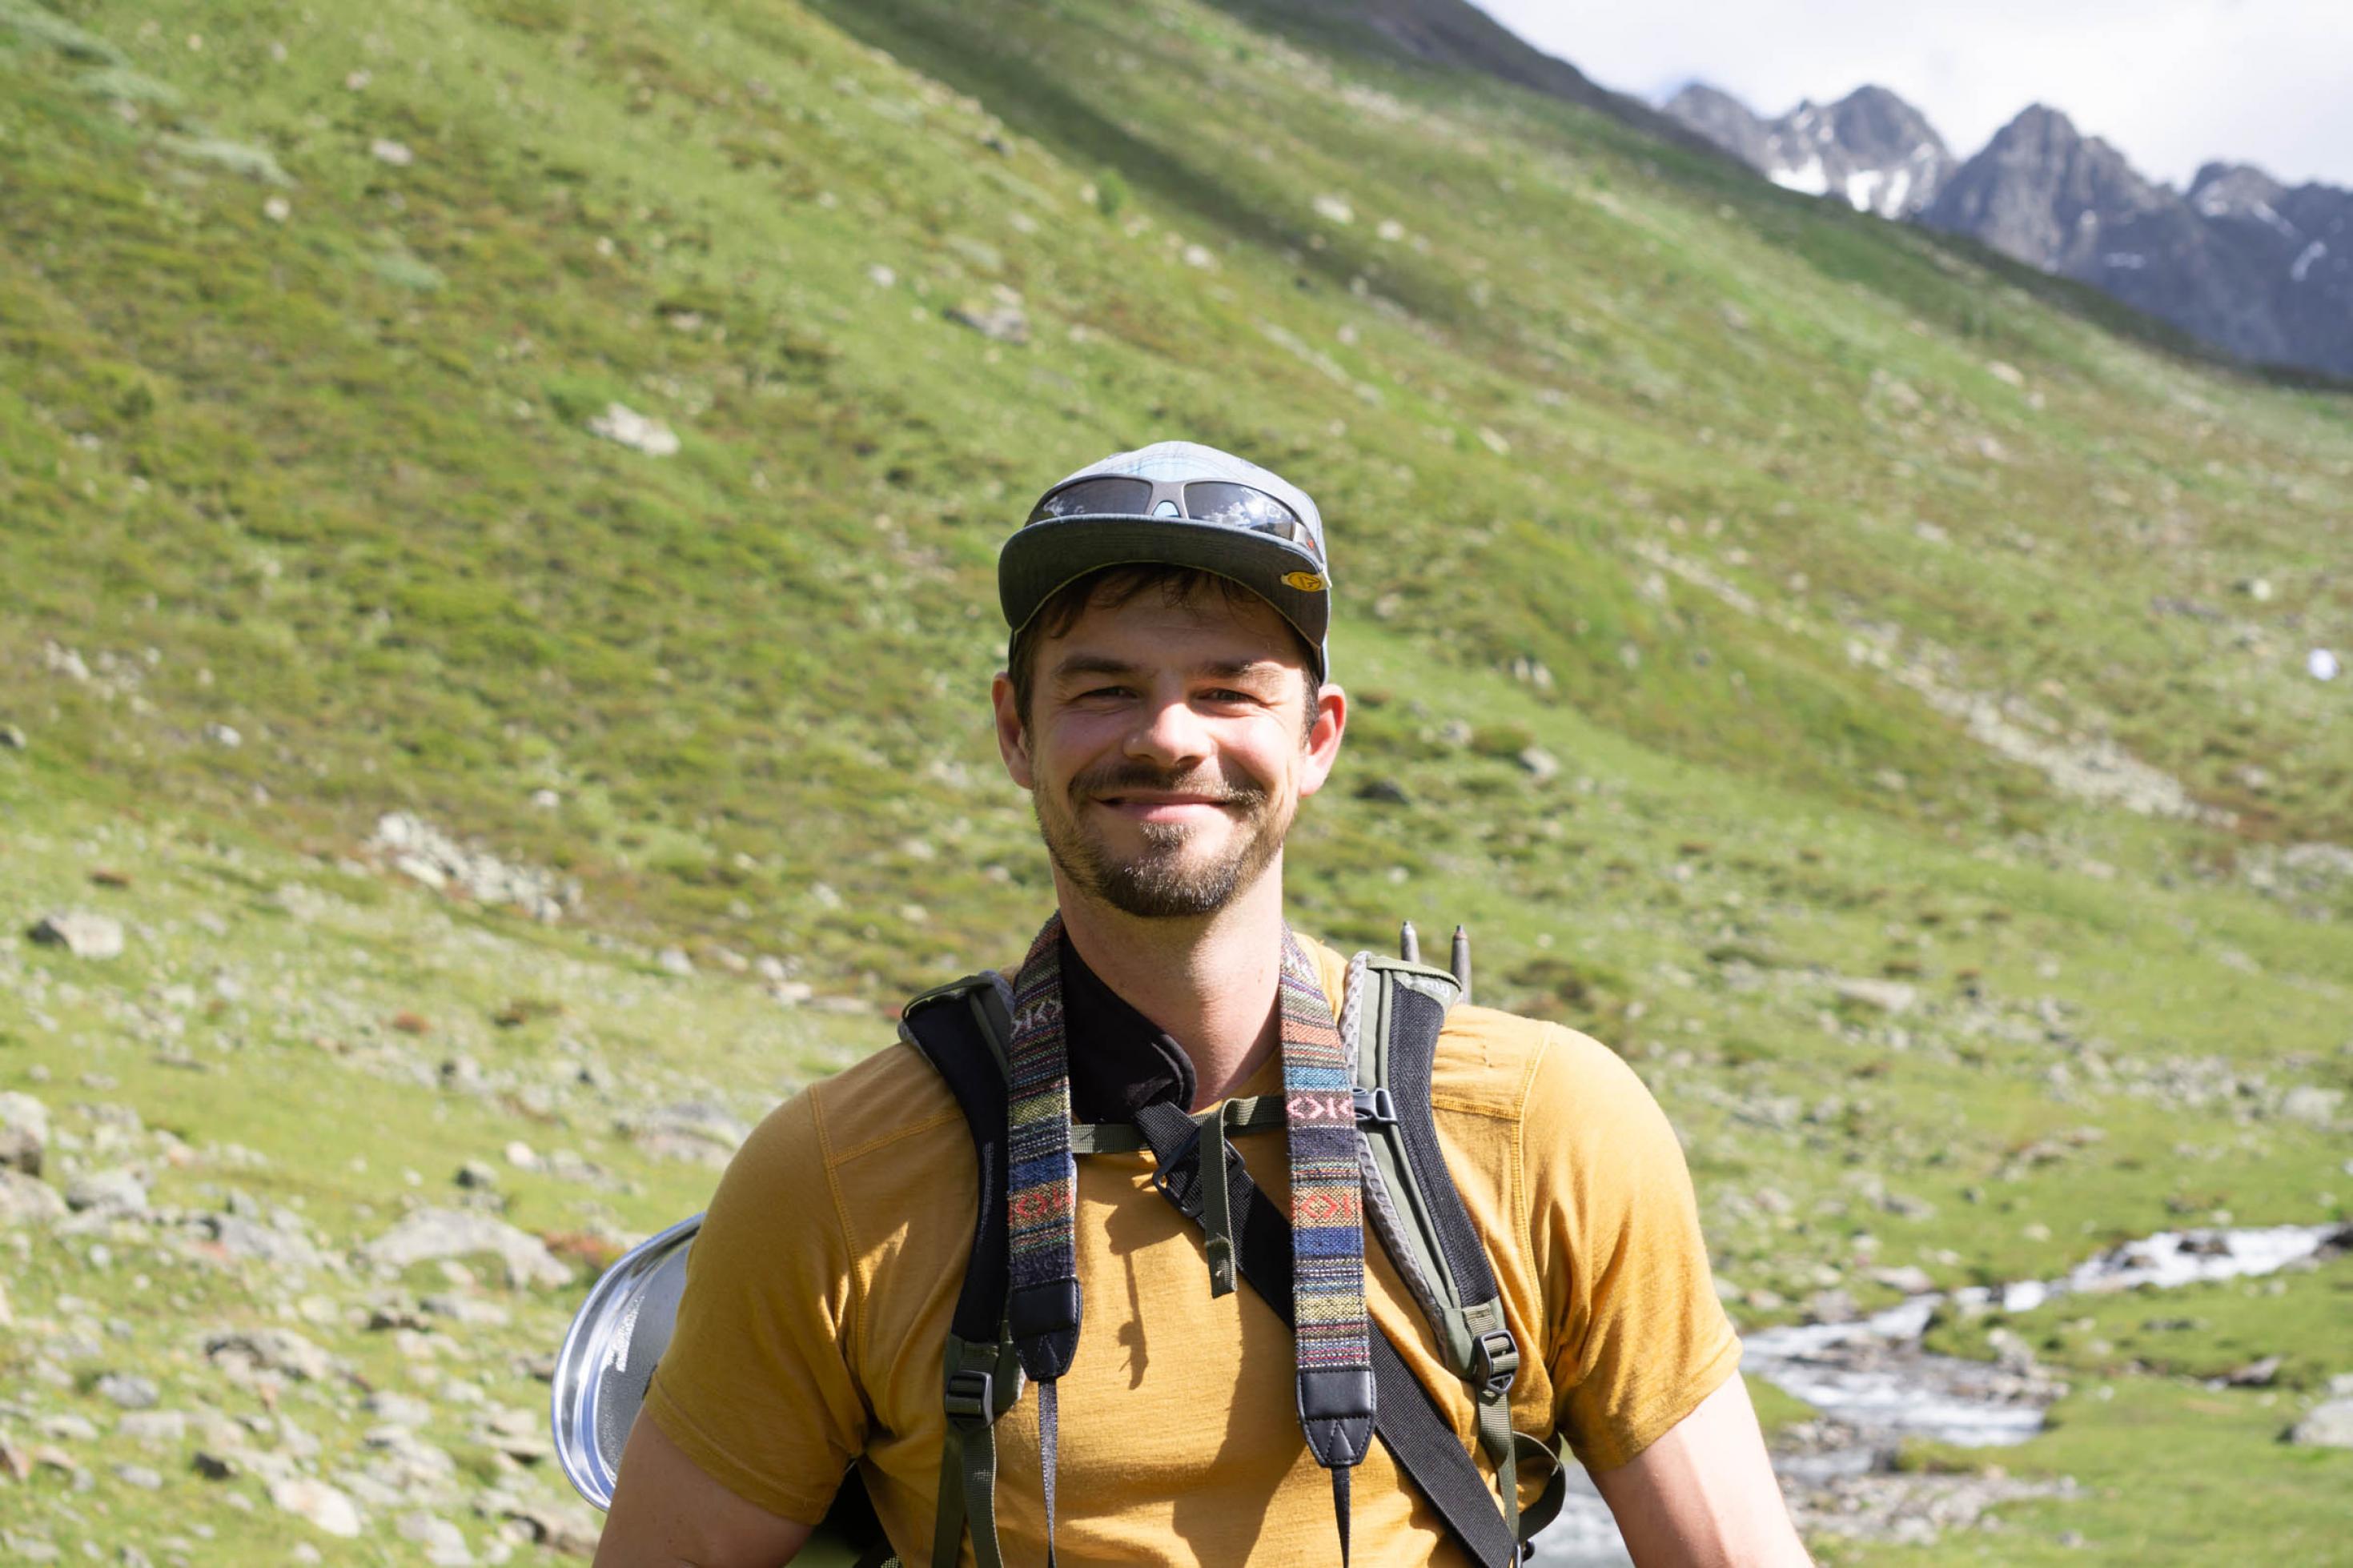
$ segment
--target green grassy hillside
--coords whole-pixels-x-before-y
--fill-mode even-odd
[[[917,986],[1018,953],[1048,889],[1024,801],[997,768],[982,696],[1001,652],[993,552],[1041,485],[1112,447],[1182,436],[1247,451],[1316,494],[1335,541],[1335,673],[1357,700],[1342,780],[1303,824],[1292,865],[1301,923],[1351,942],[1461,919],[1477,933],[1482,997],[1587,1026],[1633,1058],[1686,1132],[1726,1288],[1745,1321],[1788,1316],[1821,1289],[1892,1300],[1873,1270],[1915,1263],[1943,1284],[2051,1274],[2109,1240],[2195,1219],[2308,1223],[2345,1214],[2353,909],[2353,681],[2311,679],[2307,649],[2353,649],[2353,403],[2181,358],[2088,296],[1758,182],[1579,107],[1198,5],[389,0],[371,6],[0,2],[0,719],[25,744],[0,750],[1,1086],[41,1099],[63,1131],[46,1176],[142,1162],[157,1212],[216,1213],[244,1191],[336,1259],[483,1158],[524,1230],[617,1239],[692,1209],[712,1173],[691,1158],[805,1078],[889,1037],[883,1010]],[[116,1437],[41,1436],[120,1361],[228,1420],[266,1413],[190,1339],[190,1318],[293,1321],[344,1363],[311,1390],[335,1450],[292,1461],[323,1477],[369,1463],[363,1385],[420,1387],[463,1470],[426,1501],[486,1551],[518,1486],[450,1379],[512,1405],[579,1290],[507,1293],[470,1373],[392,1351],[376,1295],[446,1286],[329,1268],[298,1289],[252,1260],[174,1250],[192,1219],[100,1215],[135,1236],[23,1227],[12,1384],[0,1437],[66,1458],[0,1490],[11,1539],[102,1542],[154,1500],[113,1477]],[[2021,1506],[2042,1541],[2155,1518],[2136,1447],[2202,1453],[2205,1404],[2233,1412],[2212,1463],[2316,1519],[2352,1477],[2339,1456],[2270,1444],[2353,1327],[2341,1279],[2280,1322],[2300,1385],[2179,1396],[2173,1363],[2116,1373],[2137,1389],[2001,1461],[2065,1468],[2094,1496]],[[578,891],[558,924],[414,886],[375,825],[398,809]],[[259,1473],[205,1483],[171,1455],[170,1498],[228,1540],[300,1538]],[[80,961],[20,933],[74,903],[130,921],[121,959]],[[405,1561],[404,1509],[365,1498],[371,1552]],[[675,437],[648,451],[608,437],[615,404]],[[573,1160],[501,1163],[509,1141]],[[2199,1544],[2166,1531],[2137,1560]]]

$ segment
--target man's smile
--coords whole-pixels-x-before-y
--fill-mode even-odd
[[[1094,796],[1094,803],[1136,821],[1172,823],[1197,820],[1211,814],[1220,814],[1235,803],[1233,796],[1195,793],[1130,792]]]

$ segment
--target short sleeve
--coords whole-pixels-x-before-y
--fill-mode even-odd
[[[804,1092],[765,1118],[732,1160],[692,1247],[676,1327],[649,1389],[644,1411],[699,1468],[734,1494],[786,1519],[813,1524],[828,1508],[845,1470],[865,1447],[866,1415],[844,1339],[853,1313],[853,1268],[828,1171],[820,1111],[814,1094]]]
[[[1714,1289],[1688,1169],[1674,1132],[1650,1091],[1619,1056],[1585,1036],[1556,1030],[1533,1076],[1522,1124],[1523,1153],[1531,1198],[1531,1249],[1542,1277],[1568,1288],[1546,1288],[1548,1354],[1557,1429],[1588,1469],[1609,1469],[1630,1461],[1679,1422],[1737,1368],[1741,1346]]]

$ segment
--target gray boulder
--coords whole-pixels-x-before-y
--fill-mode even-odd
[[[78,958],[105,961],[120,956],[124,949],[124,931],[120,921],[90,911],[62,911],[45,916],[31,928],[28,934],[35,943],[62,947]]]
[[[12,1168],[29,1176],[40,1176],[49,1133],[49,1121],[47,1105],[34,1097],[15,1090],[0,1094],[0,1167]]]
[[[2333,1398],[2311,1408],[2287,1433],[2285,1440],[2293,1444],[2353,1449],[2353,1398]]]
[[[364,1258],[394,1272],[422,1261],[489,1254],[501,1259],[511,1285],[560,1287],[572,1281],[572,1273],[538,1239],[480,1211],[427,1207],[417,1210],[361,1249]]]
[[[62,1216],[67,1211],[63,1198],[50,1186],[11,1167],[0,1166],[0,1229],[27,1223],[45,1223]]]

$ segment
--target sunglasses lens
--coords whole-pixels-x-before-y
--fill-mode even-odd
[[[1053,490],[1041,499],[1027,521],[1033,522],[1053,518],[1094,515],[1140,515],[1148,512],[1153,489],[1151,481],[1139,478],[1106,477],[1081,480]]]
[[[1186,487],[1187,510],[1191,518],[1273,533],[1314,549],[1313,539],[1292,509],[1264,492],[1243,485],[1222,482],[1198,482]]]

